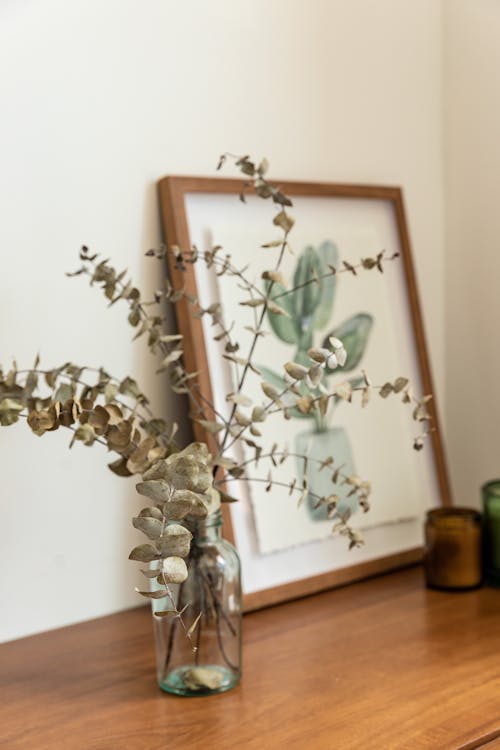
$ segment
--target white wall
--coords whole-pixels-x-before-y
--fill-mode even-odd
[[[65,279],[64,272],[77,266],[77,250],[83,241],[129,269],[139,281],[155,289],[154,271],[141,254],[160,240],[155,181],[167,173],[213,174],[218,154],[226,150],[269,156],[274,176],[299,179],[395,184],[403,185],[438,393],[442,395],[444,380],[444,276],[441,90],[441,4],[433,0],[210,0],[72,0],[4,0],[0,5],[0,207],[0,362],[16,355],[20,366],[29,365],[38,350],[49,367],[66,360],[104,366],[115,374],[138,374],[151,386],[146,352],[132,344],[120,308],[106,311],[103,299],[79,279]],[[8,639],[138,604],[133,592],[135,565],[125,558],[137,538],[128,521],[139,505],[132,483],[112,476],[99,447],[66,449],[68,438],[61,432],[37,438],[23,424],[0,430],[2,474],[0,541],[0,638]],[[155,387],[155,404],[170,416],[174,407]]]
[[[500,193],[500,4],[494,0],[447,0],[445,7],[445,124],[447,253],[446,298],[447,423],[448,444],[457,502],[468,506],[480,503],[479,486],[487,480],[500,476],[500,399],[498,395],[500,379],[500,349],[498,343],[498,331],[500,323],[500,211],[498,205]]]

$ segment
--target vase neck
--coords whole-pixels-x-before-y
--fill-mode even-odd
[[[186,521],[186,524],[193,535],[193,540],[199,541],[204,540],[212,540],[214,541],[221,538],[222,516],[221,511],[218,510],[201,519],[190,519]]]

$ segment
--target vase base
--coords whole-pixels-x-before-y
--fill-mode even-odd
[[[166,678],[158,682],[160,688],[164,691],[176,695],[189,697],[213,695],[225,692],[237,686],[240,680],[240,674],[228,668],[217,665],[207,665],[200,667],[184,666],[176,668],[169,673]]]

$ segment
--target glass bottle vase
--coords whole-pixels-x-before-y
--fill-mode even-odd
[[[189,576],[183,583],[169,586],[173,601],[167,597],[152,600],[157,666],[157,677],[160,688],[167,692],[185,696],[209,695],[227,691],[239,683],[241,675],[241,622],[242,618],[240,564],[236,550],[221,536],[222,516],[218,510],[206,518],[185,523],[193,534],[189,557],[185,559]],[[182,611],[182,619],[173,615],[161,616],[154,613],[171,610],[174,603],[177,611]],[[154,577],[151,584],[153,588],[158,585]]]

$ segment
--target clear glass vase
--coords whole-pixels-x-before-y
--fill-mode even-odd
[[[241,594],[240,563],[236,550],[221,536],[222,514],[218,511],[207,518],[186,523],[193,535],[190,553],[186,561],[189,577],[181,584],[169,586],[177,611],[183,611],[182,622],[178,617],[154,615],[172,608],[172,602],[167,598],[153,599],[152,603],[156,650],[158,683],[161,689],[167,692],[185,696],[209,695],[226,691],[237,685],[241,676]],[[189,638],[186,633],[193,626]],[[153,588],[157,579],[152,579]]]

